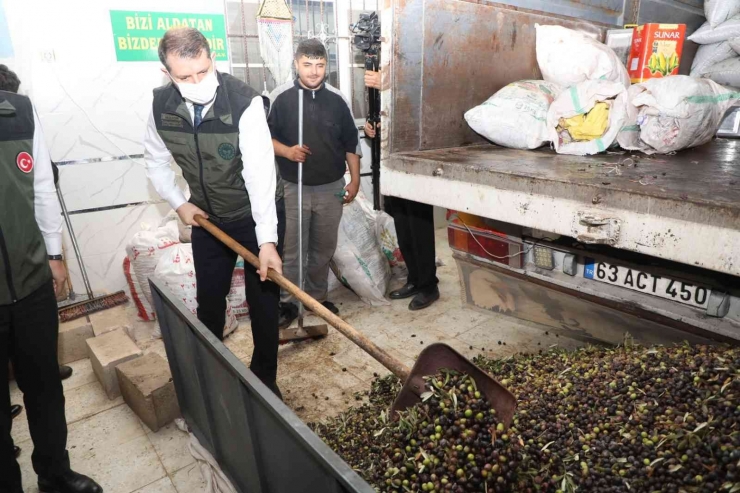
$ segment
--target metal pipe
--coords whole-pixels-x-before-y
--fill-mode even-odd
[[[299,287],[302,291],[304,288],[303,263],[304,263],[303,236],[303,162],[298,162],[298,239],[299,279]],[[303,145],[303,89],[298,89],[298,95],[299,99],[298,104],[298,144],[302,149]],[[302,301],[298,300],[299,306],[299,310],[298,325],[299,329],[303,329],[303,319],[304,309]]]

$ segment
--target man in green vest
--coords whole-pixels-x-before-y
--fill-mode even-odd
[[[280,397],[276,382],[279,335],[278,326],[279,286],[265,281],[268,267],[282,273],[281,251],[285,229],[285,213],[282,184],[277,173],[271,138],[266,119],[267,102],[242,81],[228,74],[217,72],[207,39],[194,28],[175,28],[166,32],[159,45],[159,56],[170,82],[154,90],[153,106],[144,142],[147,173],[156,190],[176,211],[185,224],[197,226],[193,216],[200,214],[210,219],[229,235],[260,258],[259,274],[251,268],[245,268],[246,299],[249,305],[254,347],[249,369]],[[219,339],[223,339],[226,303],[237,255],[204,230],[194,226],[192,233],[192,246],[197,283],[198,317]],[[172,157],[181,169],[192,195],[188,201],[178,186],[170,162]]]
[[[18,386],[24,394],[29,428],[34,447],[32,462],[38,477],[38,488],[43,493],[102,493],[102,488],[91,479],[72,471],[66,449],[67,435],[64,397],[57,356],[58,320],[56,294],[62,290],[66,275],[61,256],[61,211],[56,195],[50,157],[30,100],[12,92],[0,91],[0,379],[3,390],[0,394],[0,493],[22,493],[21,470],[16,460],[11,432],[11,420],[7,360],[12,360]]]
[[[5,65],[0,64],[0,91],[4,91],[17,93],[20,86],[20,80],[14,72]],[[66,365],[61,365],[59,369],[61,379],[64,380],[72,376],[73,369]],[[21,405],[13,404],[10,409],[11,421],[21,415],[23,408]],[[58,171],[53,162],[52,164],[55,186],[58,180]],[[21,451],[20,447],[14,446],[14,454],[16,458],[20,455]],[[12,367],[9,370],[12,376]]]

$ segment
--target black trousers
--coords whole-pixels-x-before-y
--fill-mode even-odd
[[[193,226],[192,235],[192,246],[197,283],[198,317],[215,336],[222,340],[225,321],[226,297],[229,291],[237,256],[234,252],[209,233],[201,228]],[[254,374],[270,388],[274,388],[277,372],[277,357],[279,341],[279,333],[278,328],[280,288],[271,281],[262,282],[256,269],[246,263],[245,268],[246,299],[249,305],[254,347],[250,368]],[[250,217],[242,220],[230,222],[213,222],[222,230],[253,253],[259,255],[254,220]],[[281,199],[277,204],[278,224],[278,253],[282,256],[282,252],[285,234],[285,203]]]
[[[13,304],[0,306],[0,385],[4,390],[0,394],[0,493],[20,491],[21,471],[14,457],[11,434],[10,401],[8,382],[8,358],[12,361],[17,383],[23,394],[30,432],[34,446],[32,461],[36,473],[47,478],[57,476],[70,468],[69,459],[66,449],[67,431],[65,415],[65,400],[59,372],[57,353],[58,330],[59,326],[56,300],[51,279],[39,289],[25,298]]]
[[[436,275],[436,260],[434,227],[433,206],[396,197],[385,197],[386,204],[390,198],[390,203],[386,209],[393,217],[399,242],[400,249],[408,268],[408,282],[423,291],[434,289],[438,283]]]

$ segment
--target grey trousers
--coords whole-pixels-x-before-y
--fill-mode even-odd
[[[344,178],[332,183],[314,186],[303,186],[303,242],[304,290],[320,302],[326,301],[327,296],[329,264],[337,246],[338,231],[343,209],[342,196],[345,184]],[[299,267],[298,238],[298,185],[285,181],[286,230],[283,263],[284,276],[298,286]],[[286,292],[281,291],[281,302],[295,302],[294,298]]]

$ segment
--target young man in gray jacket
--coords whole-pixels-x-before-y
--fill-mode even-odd
[[[318,39],[308,39],[300,43],[295,54],[296,79],[275,89],[270,96],[272,102],[268,121],[281,175],[285,181],[286,220],[285,275],[294,283],[298,284],[299,257],[303,259],[305,267],[304,290],[334,313],[339,311],[327,298],[329,263],[336,249],[343,205],[352,202],[359,191],[361,155],[358,132],[349,104],[340,91],[325,82],[328,59],[326,49]],[[298,308],[289,294],[283,291],[281,298],[280,329],[287,328],[298,315]],[[299,162],[303,162],[303,232],[298,232],[297,171]],[[303,89],[303,147],[298,145],[298,97]],[[303,235],[304,252],[299,256],[298,247],[299,234]],[[350,183],[346,184],[344,176],[348,165],[350,173]]]

